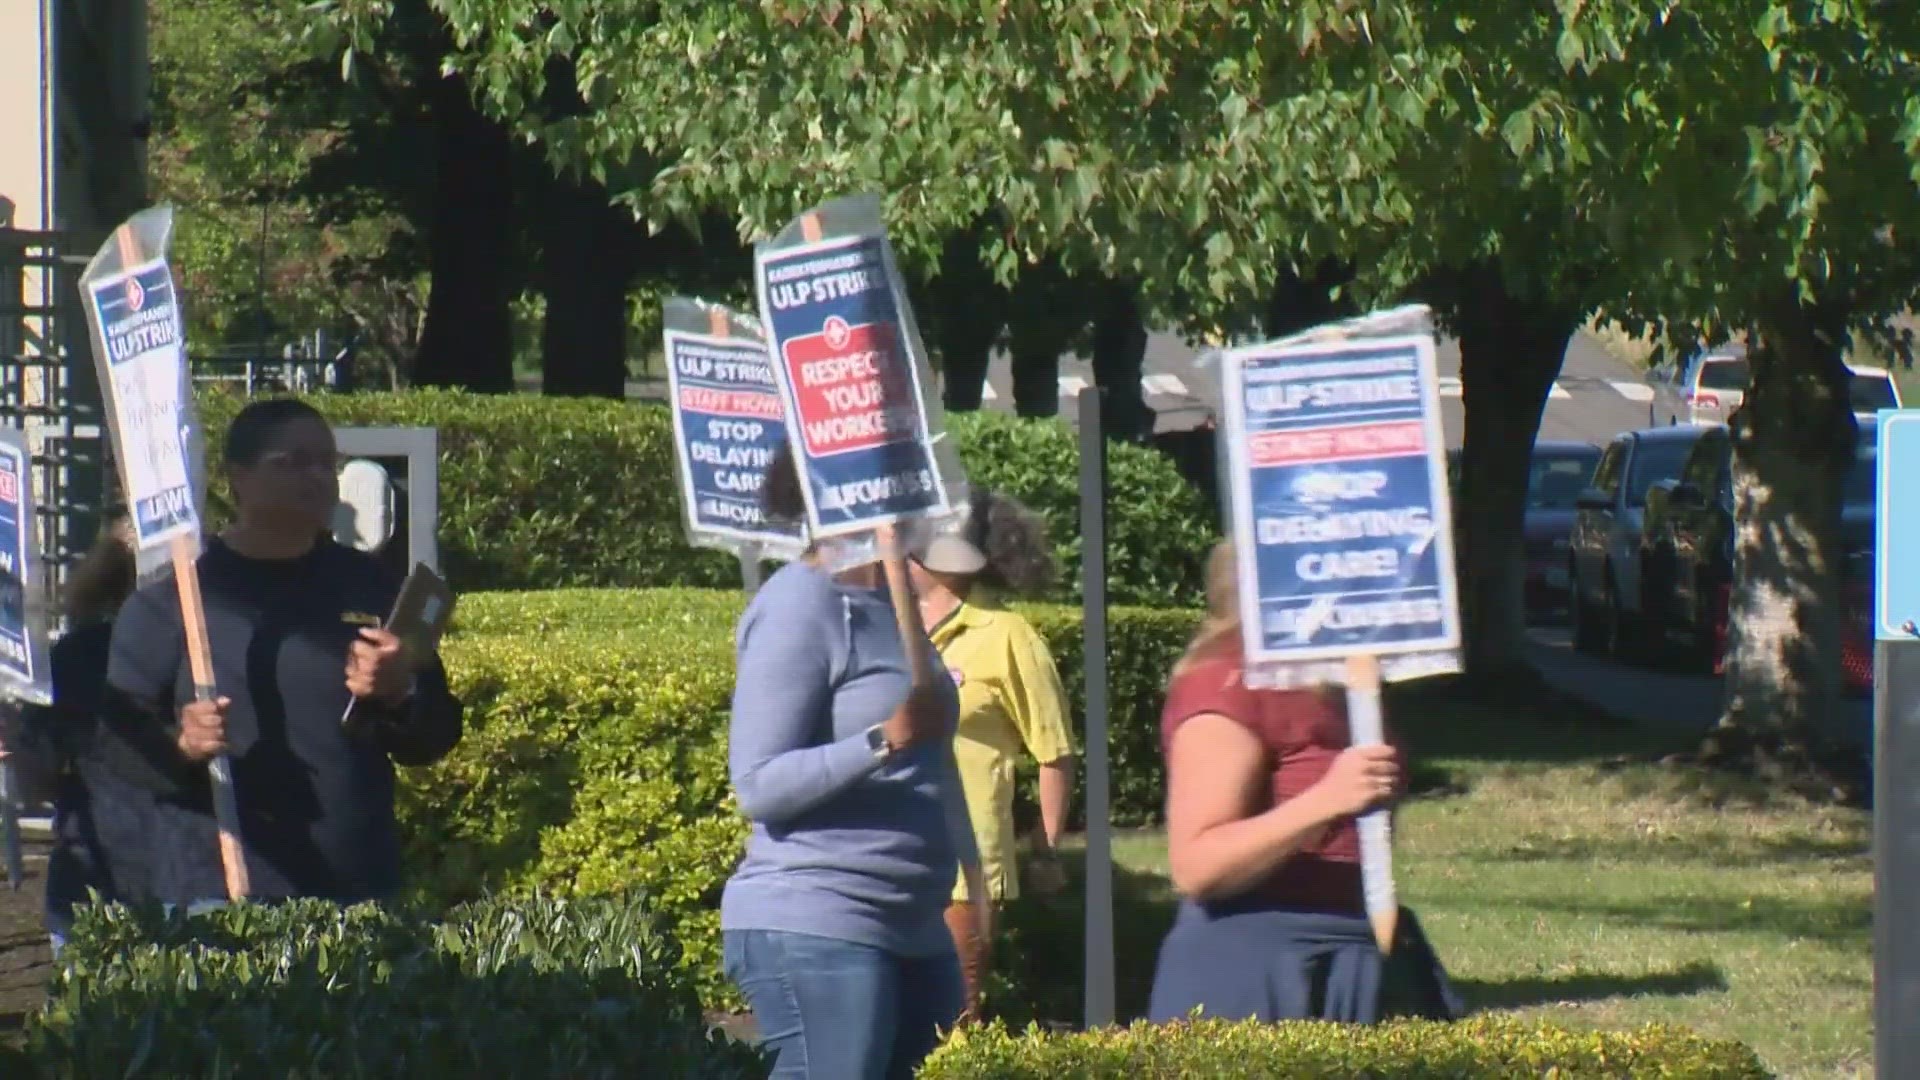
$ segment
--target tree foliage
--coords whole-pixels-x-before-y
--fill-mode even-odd
[[[177,0],[152,8],[150,34],[154,73],[155,127],[151,156],[155,197],[176,204],[180,220],[175,258],[187,290],[191,337],[198,349],[283,339],[318,327],[356,336],[377,358],[394,361],[411,348],[426,287],[412,240],[406,203],[382,178],[408,175],[407,138],[370,139],[374,125],[391,130],[405,121],[359,100],[293,44],[306,25],[297,3],[235,0]]]
[[[1465,7],[1359,0],[1248,5],[1222,0],[995,0],[697,3],[685,0],[331,0],[315,6],[324,42],[353,60],[399,12],[429,1],[484,112],[539,148],[554,167],[586,176],[643,213],[652,228],[725,220],[746,240],[773,232],[806,206],[855,189],[886,192],[891,230],[907,261],[930,275],[964,243],[1003,288],[1049,273],[1074,282],[1126,282],[1150,322],[1195,330],[1244,330],[1289,291],[1360,306],[1425,295],[1468,345],[1469,459],[1484,461],[1479,531],[1496,538],[1519,508],[1510,467],[1534,432],[1568,333],[1597,313],[1687,344],[1753,329],[1759,345],[1751,407],[1736,419],[1751,532],[1805,551],[1744,596],[1787,596],[1784,627],[1737,672],[1784,671],[1772,700],[1804,724],[1824,692],[1779,645],[1794,631],[1831,641],[1834,503],[1791,473],[1795,451],[1833,467],[1849,426],[1840,356],[1850,333],[1876,331],[1918,291],[1920,9],[1872,0],[1735,0],[1653,5],[1637,0],[1493,0]],[[1742,573],[1767,578],[1749,539]],[[1794,424],[1793,408],[1821,410],[1819,423]],[[542,105],[557,93],[579,104],[560,113]],[[1496,582],[1482,601],[1508,604]]]
[[[771,233],[809,204],[855,189],[886,191],[895,243],[914,261],[930,265],[947,235],[990,220],[981,248],[1003,282],[1052,255],[1069,270],[1144,282],[1148,302],[1198,320],[1263,304],[1281,242],[1331,250],[1359,230],[1408,220],[1387,168],[1403,139],[1412,137],[1446,73],[1417,54],[1417,20],[1399,5],[1316,2],[1251,8],[1222,1],[1111,5],[1092,0],[1024,0],[988,5],[930,2],[809,4],[779,0],[743,4],[436,0],[486,109],[542,145],[556,165],[592,174],[658,222],[720,210],[749,238]],[[329,25],[348,48],[364,41],[393,6],[384,0],[333,0]],[[552,120],[533,110],[558,72],[571,78],[588,111]]]

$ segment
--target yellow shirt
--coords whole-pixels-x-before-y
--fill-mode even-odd
[[[931,637],[958,689],[960,708],[955,754],[990,896],[998,900],[1018,897],[1016,834],[1013,818],[1016,761],[1022,750],[1044,765],[1074,753],[1066,715],[1066,696],[1046,643],[1025,619],[992,601],[980,597],[963,603],[931,632]],[[964,899],[964,876],[955,888],[954,899]]]

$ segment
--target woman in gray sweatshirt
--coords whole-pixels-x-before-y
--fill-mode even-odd
[[[961,974],[944,916],[958,866],[979,863],[951,748],[958,704],[950,679],[914,690],[908,659],[878,564],[830,575],[808,555],[779,570],[759,590],[737,627],[737,677],[730,732],[730,773],[738,802],[752,824],[744,858],[725,888],[721,912],[725,968],[750,1003],[763,1044],[777,1055],[773,1077],[820,1080],[906,1080],[962,1012]],[[791,521],[802,513],[798,478],[785,451],[771,468],[764,499],[770,515]]]

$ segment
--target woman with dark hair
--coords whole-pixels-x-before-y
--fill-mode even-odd
[[[136,576],[129,522],[124,514],[116,514],[102,528],[92,549],[72,573],[63,591],[68,628],[49,651],[53,701],[47,706],[26,706],[21,712],[23,757],[39,767],[45,778],[29,787],[52,788],[54,843],[47,865],[44,918],[56,957],[70,929],[74,909],[89,902],[91,892],[110,902],[119,898],[123,887],[138,882],[139,853],[151,820],[152,797],[91,766],[94,726],[105,685],[112,620],[119,606],[134,589]]]
[[[1402,908],[1391,958],[1381,955],[1365,912],[1356,818],[1392,804],[1404,791],[1400,751],[1393,745],[1351,746],[1343,690],[1329,686],[1282,690],[1250,688],[1243,678],[1240,613],[1233,548],[1218,544],[1207,566],[1207,613],[1184,657],[1173,668],[1162,718],[1162,739],[1168,767],[1167,834],[1171,877],[1183,900],[1160,950],[1149,1007],[1153,1022],[1178,1021],[1200,1008],[1209,1018],[1273,1021],[1304,1019],[1367,1023],[1396,1015],[1452,1020],[1462,1008],[1412,913]]]
[[[392,897],[400,885],[394,765],[424,766],[447,754],[462,734],[462,707],[451,694],[437,656],[408,656],[397,637],[381,627],[401,584],[370,556],[334,543],[326,528],[338,501],[336,448],[332,431],[316,409],[295,399],[249,403],[232,421],[222,456],[236,508],[233,524],[209,542],[197,565],[218,701],[196,702],[175,583],[168,579],[138,590],[121,610],[113,628],[104,719],[117,770],[155,793],[158,811],[145,884],[155,900],[184,906],[225,897],[206,763],[216,755],[229,753],[253,898],[315,897],[348,902]],[[352,728],[342,724],[349,702],[356,702]]]
[[[1002,604],[1002,596],[1040,593],[1054,581],[1055,569],[1042,518],[1008,497],[976,487],[967,519],[959,529],[933,537],[916,554],[910,568],[925,625],[958,692],[960,713],[955,750],[983,870],[986,896],[968,900],[963,887],[957,887],[946,917],[962,966],[969,1019],[978,1017],[991,957],[991,938],[979,928],[993,923],[995,905],[1018,897],[1020,886],[1013,808],[1016,764],[1023,753],[1038,763],[1041,829],[1036,838],[1036,886],[1050,892],[1063,883],[1055,852],[1067,822],[1074,777],[1074,754],[1065,693],[1046,643],[1025,619]]]
[[[880,566],[871,563],[835,574],[812,551],[773,574],[755,595],[737,627],[737,676],[730,729],[729,767],[737,802],[752,824],[744,857],[725,887],[721,908],[725,969],[750,1003],[764,1044],[776,1054],[774,1077],[820,1080],[907,1080],[962,1011],[961,978],[944,914],[958,866],[973,864],[962,876],[978,881],[977,858],[952,751],[956,704],[953,684],[940,678],[918,687]],[[769,517],[795,521],[804,510],[790,451],[783,449],[770,471],[763,498]],[[931,662],[933,647],[923,637],[916,644]]]

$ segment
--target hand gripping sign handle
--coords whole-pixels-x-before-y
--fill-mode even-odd
[[[1389,810],[1376,810],[1361,817],[1357,823],[1366,911],[1382,955],[1391,953],[1397,928],[1398,905],[1393,877]],[[1352,746],[1377,745],[1384,741],[1380,684],[1380,662],[1375,655],[1357,655],[1346,659],[1346,692]]]
[[[172,540],[171,553],[196,701],[208,703],[217,699],[217,694],[193,541],[183,535]],[[222,861],[229,900],[243,900],[250,889],[229,757],[224,754],[214,757],[208,765]],[[123,223],[115,233],[123,270],[130,270],[142,261],[139,243],[130,226]]]
[[[210,647],[191,541],[184,536],[173,540],[172,556],[181,607],[196,701],[211,702],[218,697],[211,662]],[[239,817],[229,756],[222,753],[210,760],[208,766],[221,855],[229,900],[245,899],[251,888],[241,836]]]

